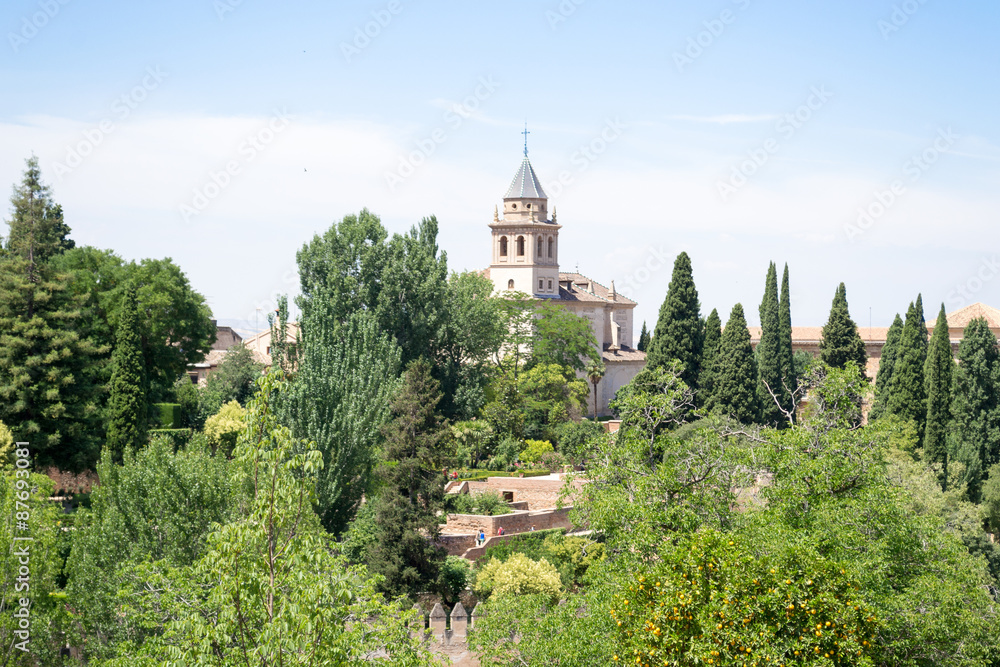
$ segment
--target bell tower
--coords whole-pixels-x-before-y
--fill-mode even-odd
[[[503,200],[503,215],[495,208],[493,222],[490,226],[492,233],[492,252],[490,275],[496,291],[512,290],[522,292],[538,298],[559,298],[558,233],[561,226],[557,223],[554,209],[549,219],[548,199],[530,163],[525,141],[524,158]]]

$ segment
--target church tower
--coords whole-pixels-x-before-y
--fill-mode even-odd
[[[515,290],[540,298],[559,298],[558,232],[561,226],[556,223],[555,213],[549,218],[547,197],[530,163],[525,145],[524,158],[504,198],[503,218],[495,208],[493,222],[490,226],[492,233],[492,253],[490,276],[497,290]]]

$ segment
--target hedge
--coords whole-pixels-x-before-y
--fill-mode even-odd
[[[552,474],[550,470],[525,470],[512,472],[506,471],[463,470],[455,471],[449,471],[449,480],[451,477],[451,473],[455,472],[459,473],[457,479],[465,481],[481,481],[491,477],[518,477],[523,473],[523,477],[534,477]]]
[[[157,412],[160,428],[155,430],[175,430],[181,428],[182,418],[182,412],[181,405],[176,403],[156,403],[152,405]]]

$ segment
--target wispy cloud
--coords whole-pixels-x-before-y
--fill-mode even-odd
[[[673,120],[726,125],[724,124],[765,122],[777,119],[779,116],[775,114],[760,114],[756,115],[744,114],[721,114],[717,115],[702,116],[692,115],[675,115],[667,116],[667,120]]]

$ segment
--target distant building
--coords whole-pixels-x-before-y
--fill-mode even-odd
[[[633,311],[637,303],[616,292],[613,281],[608,287],[580,273],[560,272],[558,259],[560,226],[554,208],[549,217],[548,200],[524,150],[525,156],[504,198],[503,218],[495,208],[493,223],[489,225],[492,233],[491,266],[483,273],[493,281],[495,292],[516,291],[531,295],[540,302],[553,300],[590,323],[606,367],[605,376],[597,386],[597,414],[607,414],[609,402],[620,388],[631,380],[645,366],[646,354],[634,348]],[[588,406],[592,405],[593,395],[588,398]]]
[[[993,334],[1000,337],[1000,311],[981,303],[976,303],[947,314],[949,336],[953,351],[957,355],[959,345],[963,337],[964,328],[974,319],[982,317],[986,319]],[[868,356],[867,373],[872,379],[877,376],[882,350],[885,344],[888,331],[888,327],[858,327],[858,331],[865,344]],[[792,341],[793,351],[805,351],[818,357],[820,353],[819,346],[822,334],[822,327],[792,327]],[[748,327],[754,348],[760,342],[761,327]],[[936,321],[936,315],[927,322],[928,335],[932,334]]]
[[[208,376],[216,369],[228,350],[242,342],[242,337],[230,326],[216,326],[216,337],[208,354],[203,361],[192,364],[188,364],[187,373],[193,384],[204,385]],[[214,319],[212,324],[216,324]]]
[[[262,364],[269,369],[272,364],[271,350],[272,348],[272,338],[270,329],[261,332],[243,341],[244,346],[251,351],[256,361]],[[287,344],[294,344],[298,342],[300,328],[298,323],[292,322],[287,323],[286,340]]]

